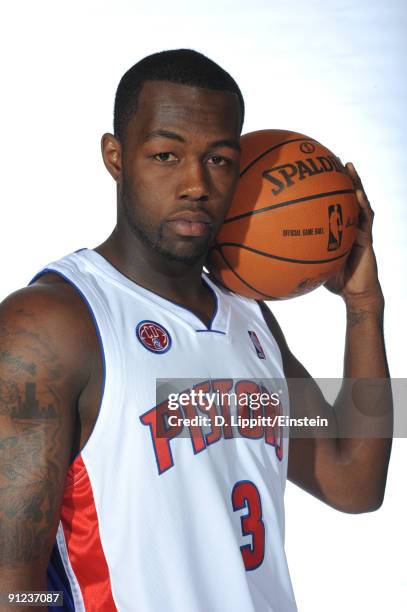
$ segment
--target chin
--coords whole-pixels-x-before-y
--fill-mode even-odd
[[[182,263],[190,265],[195,265],[199,260],[205,261],[209,248],[206,243],[203,245],[183,245],[185,248],[176,248],[172,245],[155,245],[154,250],[166,259],[170,261]]]

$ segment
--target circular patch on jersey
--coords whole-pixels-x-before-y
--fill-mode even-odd
[[[165,353],[171,348],[171,338],[167,330],[161,325],[153,321],[145,320],[139,323],[136,328],[136,334],[138,339],[145,348],[150,351],[156,353]]]

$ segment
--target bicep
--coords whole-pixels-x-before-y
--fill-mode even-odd
[[[21,570],[26,574],[42,574],[45,570],[55,535],[65,479],[71,455],[75,416],[73,408],[74,400],[66,377],[64,359],[57,341],[53,338],[42,317],[25,308],[12,303],[0,308],[0,562],[3,572]]]

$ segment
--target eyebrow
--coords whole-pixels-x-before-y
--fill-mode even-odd
[[[156,129],[149,133],[143,140],[145,142],[158,137],[166,138],[174,140],[184,143],[187,141],[183,137],[175,132],[163,129]],[[210,147],[228,147],[241,152],[241,148],[239,142],[233,139],[220,139],[222,140],[215,141],[209,144]]]

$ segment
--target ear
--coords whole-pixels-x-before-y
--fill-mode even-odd
[[[105,133],[102,137],[101,144],[102,155],[105,166],[115,181],[119,180],[122,168],[122,156],[121,145],[118,139],[113,135],[109,133]]]

